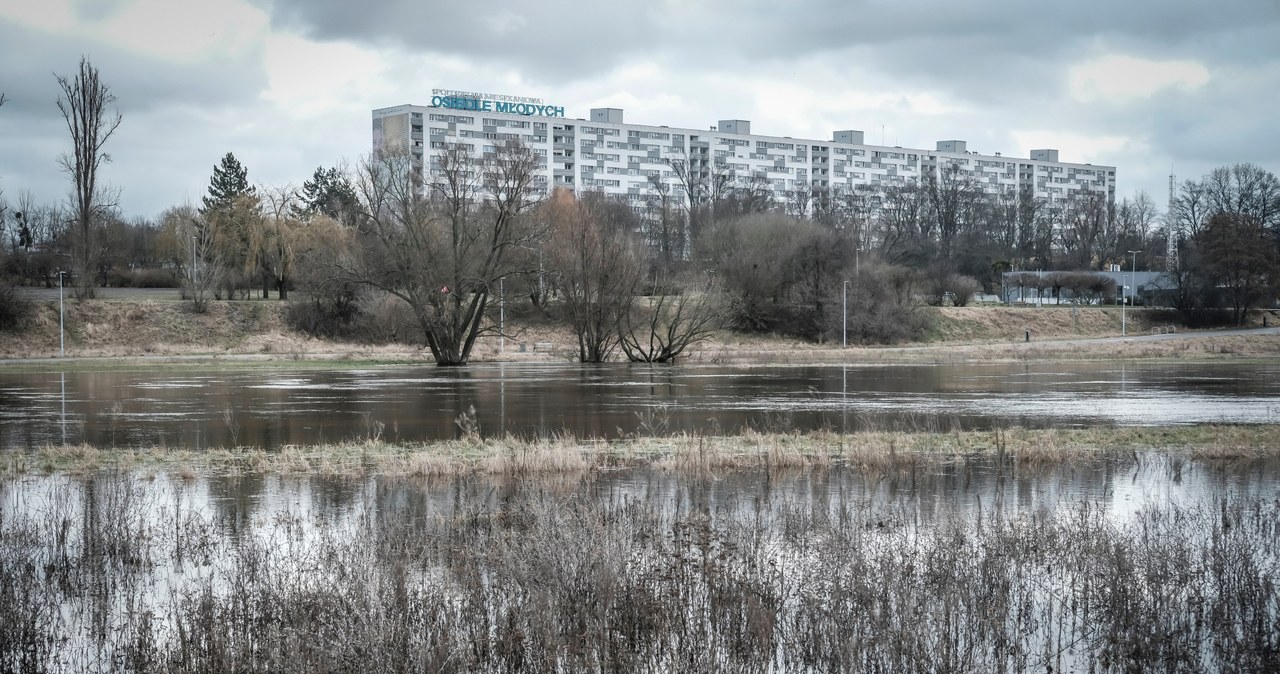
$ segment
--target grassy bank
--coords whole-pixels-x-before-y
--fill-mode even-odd
[[[773,336],[724,332],[688,353],[687,363],[827,363],[947,361],[989,359],[1075,358],[1083,353],[1130,358],[1173,357],[1280,357],[1280,340],[1242,338],[1223,343],[1211,333],[1196,341],[1134,345],[1082,345],[1065,340],[1119,336],[1122,328],[1117,308],[1017,307],[926,308],[936,316],[926,342],[895,347],[850,347],[810,343]],[[428,351],[415,344],[368,344],[315,339],[291,330],[284,319],[285,303],[258,300],[211,303],[208,313],[195,314],[186,302],[125,297],[81,303],[66,302],[66,353],[70,358],[122,359],[204,358],[242,360],[314,360],[404,362],[432,362]],[[568,361],[576,351],[576,341],[568,330],[548,320],[525,320],[509,318],[505,349],[493,335],[477,342],[472,361]],[[58,302],[35,300],[29,327],[18,333],[0,333],[0,360],[56,357],[60,354]],[[1129,335],[1141,335],[1165,324],[1152,320],[1152,311],[1141,309],[1128,311]],[[1028,329],[1033,343],[1024,343]]]
[[[693,472],[750,467],[781,468],[841,465],[869,471],[891,471],[985,456],[1016,466],[1033,468],[1153,450],[1200,459],[1241,460],[1280,455],[1280,425],[1221,426],[1197,425],[1173,427],[1100,427],[1077,429],[1037,429],[1013,428],[988,431],[891,431],[844,434],[823,432],[801,434],[749,433],[738,436],[703,436],[643,437],[612,441],[560,437],[540,440],[475,438],[429,443],[396,444],[373,440],[361,442],[286,447],[275,452],[254,448],[215,448],[199,451],[155,447],[119,449],[98,448],[86,445],[50,446],[32,452],[10,451],[3,454],[0,475],[64,473],[89,474],[109,469],[163,472],[190,479],[202,474],[256,474],[357,476],[367,474],[429,478],[476,473],[520,476],[609,470],[622,466],[650,466],[664,470]]]

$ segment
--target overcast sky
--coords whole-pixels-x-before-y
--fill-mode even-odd
[[[125,215],[153,217],[168,206],[198,202],[221,155],[233,151],[257,184],[302,183],[317,167],[356,161],[370,149],[370,110],[407,103],[427,105],[432,87],[531,96],[565,107],[568,117],[587,117],[591,107],[621,107],[629,122],[705,128],[720,119],[749,119],[755,133],[827,140],[835,129],[862,129],[868,142],[930,149],[938,139],[967,139],[969,150],[1025,157],[1031,148],[1058,148],[1063,161],[1117,165],[1120,198],[1145,189],[1163,208],[1171,169],[1181,179],[1199,177],[1215,166],[1248,161],[1280,174],[1280,0],[1077,0],[1073,2],[842,0],[804,2],[739,0],[670,0],[441,2],[433,0],[0,0],[0,89],[10,101],[0,109],[0,188],[10,203],[25,189],[42,201],[65,199],[69,183],[55,161],[71,145],[58,109],[54,73],[74,74],[81,54],[88,56],[115,93],[124,121],[107,148],[113,159],[101,176],[119,190]]]

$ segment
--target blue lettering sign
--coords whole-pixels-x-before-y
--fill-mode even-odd
[[[430,106],[434,107],[485,112],[494,112],[532,116],[565,117],[564,107],[527,103],[518,103],[452,96],[432,96]]]

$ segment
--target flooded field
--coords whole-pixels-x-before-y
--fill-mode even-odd
[[[185,480],[167,475],[24,476],[0,485],[0,671],[618,671],[806,672],[811,671],[1276,671],[1280,661],[1280,461],[1270,459],[1200,462],[1157,452],[1079,461],[1035,470],[989,457],[879,471],[831,467],[789,471],[664,472],[646,468],[559,475],[538,480],[475,476],[437,480],[207,475]]]
[[[1258,364],[1142,364],[706,368],[680,367],[479,366],[456,371],[427,367],[0,373],[0,449],[9,453],[11,472],[0,478],[0,672],[896,672],[1280,671],[1280,464],[1264,425],[1280,421],[1280,366]],[[431,456],[432,447],[406,449],[387,442],[464,437],[451,451],[477,451],[483,436],[635,437],[634,444],[688,431],[670,459],[580,454],[581,447],[554,439],[487,458]],[[1227,423],[1196,435],[1198,452],[1070,447],[1058,434],[1001,429]],[[107,469],[112,447],[184,447],[226,461]],[[791,430],[945,430],[938,434],[814,434],[811,454],[784,454]],[[302,460],[299,448],[284,445],[353,440],[336,456]],[[49,444],[89,442],[97,446],[59,458]],[[913,456],[913,437],[953,448]],[[1134,430],[1144,438],[1179,438],[1167,428]],[[749,462],[735,464],[723,443],[737,443]],[[511,469],[521,461],[550,461],[551,469]],[[707,438],[755,428],[785,433]],[[845,447],[873,436],[887,447]],[[377,464],[369,447],[395,454]]]
[[[483,435],[606,437],[682,432],[735,433],[747,428],[778,430],[944,429],[1002,426],[1170,425],[1198,423],[1275,423],[1280,420],[1280,364],[1108,363],[933,365],[834,367],[680,367],[544,365],[477,365],[462,369],[426,367],[382,367],[366,369],[165,369],[21,373],[0,371],[0,449],[86,442],[101,447],[162,446],[193,448],[242,445],[267,448],[378,437],[396,442],[453,438],[461,433],[460,418]]]

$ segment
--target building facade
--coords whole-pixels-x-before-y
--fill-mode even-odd
[[[1114,203],[1116,167],[1061,162],[1055,149],[1032,150],[1028,159],[968,152],[965,140],[942,140],[932,150],[868,144],[861,130],[836,130],[829,141],[753,134],[749,120],[722,120],[707,130],[627,123],[622,108],[593,108],[588,119],[564,118],[564,109],[534,99],[435,90],[430,106],[406,105],[373,110],[373,148],[376,153],[394,149],[411,152],[418,169],[437,174],[439,154],[453,143],[467,144],[476,155],[494,151],[494,146],[517,138],[544,160],[538,186],[545,193],[557,187],[574,191],[594,190],[641,203],[660,187],[677,195],[686,194],[683,174],[709,176],[724,183],[768,191],[780,205],[799,192],[827,191],[832,193],[918,184],[947,172],[969,179],[990,193],[1027,191],[1051,204],[1093,194]]]

